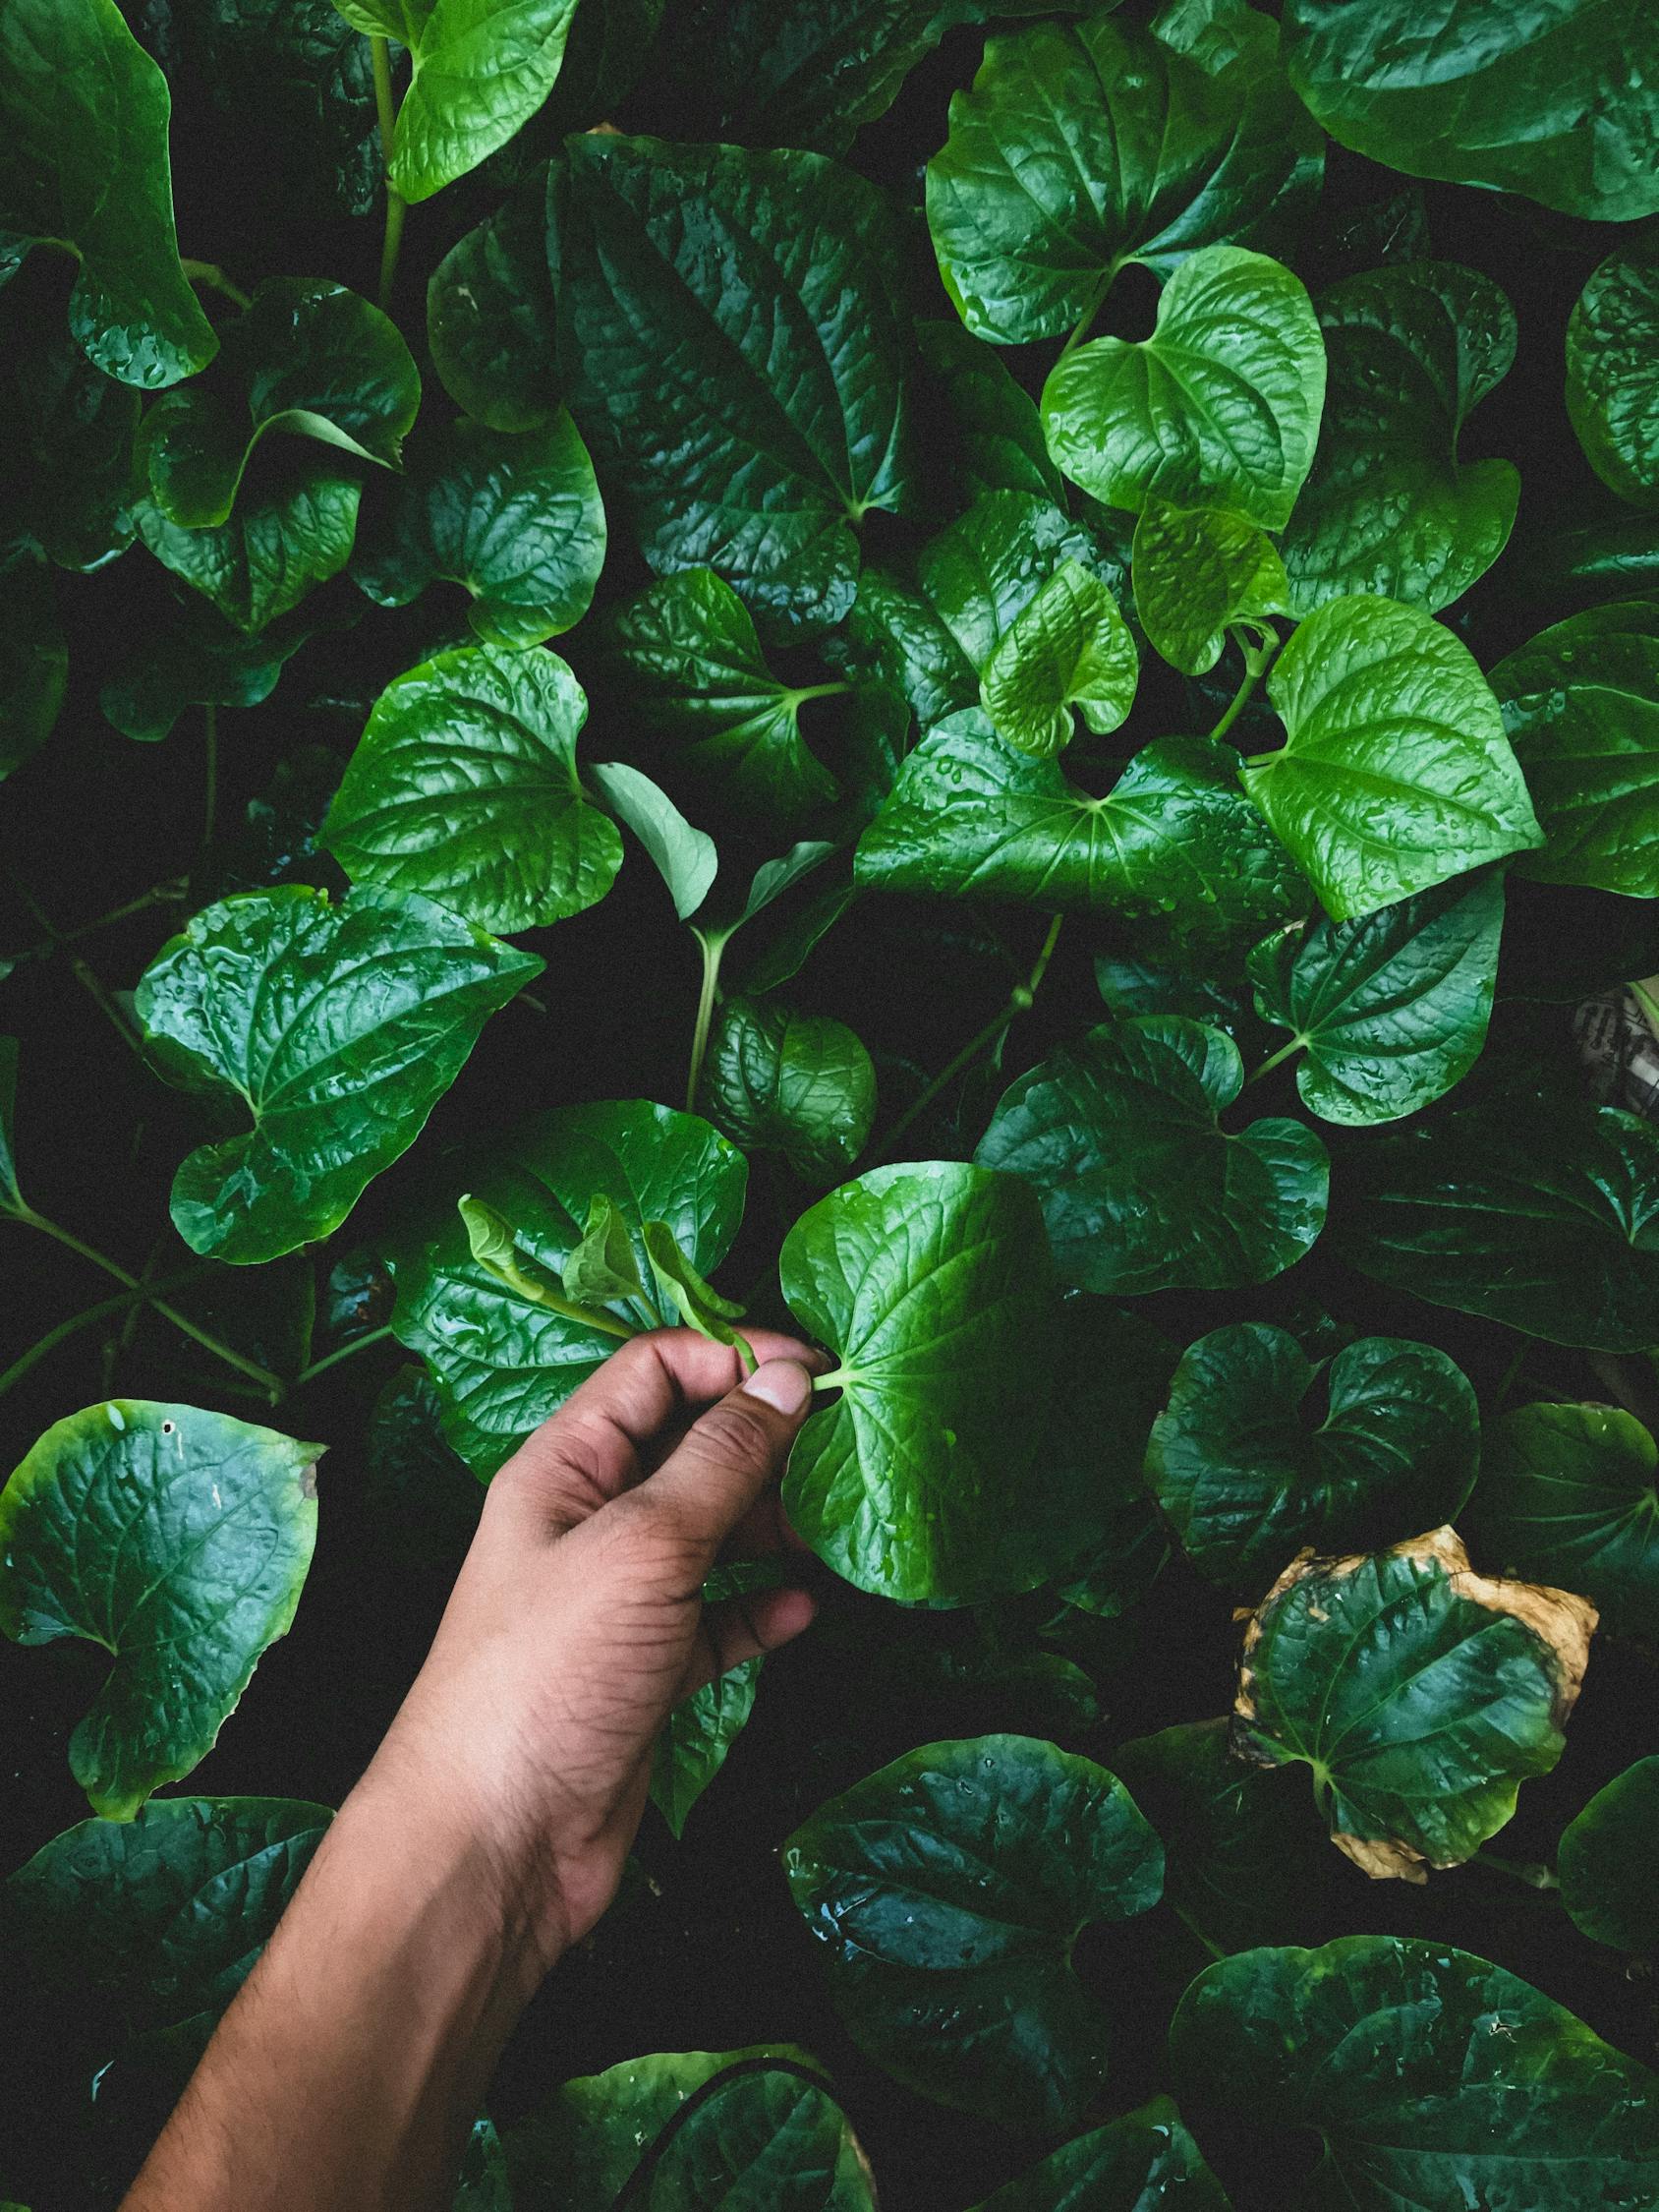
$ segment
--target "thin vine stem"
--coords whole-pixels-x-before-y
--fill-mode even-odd
[[[687,1112],[695,1112],[702,1072],[716,999],[718,976],[726,940],[723,935],[709,934],[693,929],[701,950],[702,975],[689,1063],[686,1101]]]
[[[1544,1864],[1519,1862],[1494,1853],[1483,1847],[1476,1850],[1470,1863],[1504,1875],[1536,1892],[1559,1890],[1560,1882],[1555,1872]]]
[[[0,1373],[0,1396],[5,1394],[42,1360],[72,1336],[101,1320],[125,1311],[137,1311],[151,1301],[153,1294],[183,1288],[200,1278],[204,1269],[197,1268],[170,1277],[157,1284],[142,1284],[134,1290],[124,1290],[70,1316],[54,1326]]]
[[[401,250],[406,204],[391,182],[397,109],[391,79],[389,43],[384,35],[372,35],[370,41],[377,122],[384,173],[385,210],[377,302],[382,312],[389,312]]]
[[[1047,935],[1027,979],[1013,988],[1004,1007],[968,1041],[899,1117],[870,1159],[871,1166],[888,1159],[896,1143],[948,1086],[986,1050],[992,1049],[1017,1017],[1030,1009],[1047,971],[1060,932],[1063,915],[1053,915]]]
[[[391,1339],[394,1333],[392,1327],[388,1324],[359,1336],[320,1359],[310,1364],[295,1376],[289,1388],[297,1389],[363,1351]]]
[[[1274,656],[1273,651],[1257,651],[1239,639],[1245,662],[1244,672],[1230,702],[1209,734],[1212,739],[1225,737],[1248,703]]]
[[[1297,1035],[1285,1045],[1265,1058],[1246,1078],[1246,1086],[1261,1079],[1303,1049],[1307,1039]]]
[[[46,958],[65,947],[78,942],[154,905],[179,902],[185,895],[184,878],[173,878],[156,885],[90,920],[68,929],[53,932],[37,943],[6,958],[9,964],[15,965],[27,960]]]
[[[218,264],[198,260],[186,258],[181,260],[181,267],[188,280],[194,285],[218,292],[244,312],[252,306],[251,296],[234,282]]]
[[[217,708],[212,702],[203,704],[204,772],[203,827],[201,841],[202,850],[207,850],[213,843],[216,820],[218,773],[218,740]]]

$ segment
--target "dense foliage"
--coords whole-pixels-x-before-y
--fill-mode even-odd
[[[1641,2212],[1659,2202],[1657,2042],[1659,1205],[1659,27],[1641,0],[0,0],[0,772],[7,774],[0,1197],[18,1326],[0,1379],[17,1470],[0,1495],[0,1619],[8,1654],[8,2112],[0,2189],[43,2212],[111,2205],[410,1678],[492,1472],[625,1337],[670,1321],[742,1345],[751,1322],[798,1327],[834,1355],[783,1485],[823,1606],[803,1644],[716,1682],[671,1719],[624,1894],[521,2026],[474,2140],[459,2205],[1146,2212],[1157,2204]]]

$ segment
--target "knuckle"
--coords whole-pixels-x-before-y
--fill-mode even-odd
[[[769,1466],[777,1451],[774,1436],[763,1413],[736,1396],[718,1403],[700,1419],[690,1436],[699,1454],[707,1459],[749,1467]]]

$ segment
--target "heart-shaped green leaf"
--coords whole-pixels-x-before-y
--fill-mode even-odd
[[[1476,1575],[1456,1533],[1442,1528],[1378,1553],[1320,1558],[1305,1552],[1282,1574],[1247,1624],[1232,1730],[1234,1750],[1267,1766],[1300,1761],[1312,1768],[1315,1795],[1339,1848],[1372,1878],[1425,1882],[1425,1868],[1462,1864],[1513,1817],[1521,1780],[1552,1771],[1565,1745],[1563,1726],[1577,1695],[1596,1619],[1595,1608],[1563,1591]]]
[[[227,621],[254,635],[298,607],[308,593],[343,570],[352,553],[362,490],[358,475],[330,460],[311,441],[293,441],[292,449],[274,458],[258,488],[246,488],[235,513],[222,526],[194,529],[172,523],[152,501],[140,499],[133,513],[143,543],[167,569],[207,598]]]
[[[1001,738],[1019,751],[1050,759],[1071,740],[1075,706],[1090,730],[1102,735],[1118,728],[1130,710],[1138,677],[1138,657],[1128,626],[1106,584],[1074,560],[1066,559],[1044,583],[1015,618],[986,664],[980,682],[980,702]]]
[[[1659,898],[1659,847],[1653,828],[1659,801],[1659,602],[1634,600],[1589,610],[1547,628],[1497,666],[1491,680],[1545,835],[1544,849],[1521,856],[1519,872],[1547,882],[1579,884],[1631,897]]]
[[[1068,352],[1050,373],[1041,402],[1050,453],[1066,477],[1107,505],[1138,511],[1153,495],[1179,506],[1232,509],[1271,530],[1285,526],[1313,458],[1325,388],[1325,351],[1317,318],[1300,279],[1275,260],[1239,248],[1212,245],[1182,260],[1161,293],[1154,333],[1142,342],[1103,337]]]
[[[1348,1344],[1331,1361],[1321,1403],[1309,1403],[1319,1371],[1290,1334],[1266,1323],[1244,1322],[1214,1329],[1188,1349],[1175,1372],[1167,1408],[1153,1426],[1145,1475],[1198,1572],[1242,1598],[1258,1597],[1305,1543],[1324,1553],[1374,1547],[1415,1530],[1453,1520],[1468,1495],[1479,1460],[1479,1417],[1473,1389],[1450,1357],[1430,1346],[1375,1336]]]
[[[1317,189],[1321,143],[1283,78],[1270,21],[1241,7],[1232,12],[1226,64],[1199,39],[1188,52],[1181,10],[1165,9],[1152,30],[1119,24],[1102,9],[1076,25],[1041,24],[989,41],[972,89],[952,95],[947,143],[927,166],[926,212],[944,283],[970,332],[1006,344],[1059,336],[1093,317],[1120,266],[1139,261],[1164,277],[1197,247],[1251,240],[1287,196]]]
[[[469,595],[468,621],[486,644],[524,648],[572,628],[590,607],[606,552],[605,518],[591,461],[570,416],[561,410],[544,428],[503,434],[462,417],[415,444],[377,531],[359,547],[352,573],[364,592],[384,606],[402,607],[439,580],[459,586]]]
[[[668,890],[678,918],[685,921],[699,911],[718,872],[716,845],[707,834],[693,827],[653,781],[624,762],[598,763],[588,774],[604,804],[638,838]]]
[[[1498,559],[1513,528],[1519,493],[1519,473],[1502,458],[1459,464],[1458,441],[1467,416],[1507,374],[1515,358],[1516,323],[1508,299],[1491,280],[1454,262],[1403,262],[1333,285],[1317,302],[1330,372],[1319,447],[1284,540],[1284,558],[1297,607],[1303,611],[1349,593],[1374,593],[1436,611],[1459,598]]]
[[[378,698],[330,809],[322,839],[356,884],[430,897],[479,926],[510,931],[550,924],[589,907],[608,892],[623,855],[615,823],[585,794],[576,766],[576,741],[587,712],[586,697],[558,656],[485,646],[445,652],[394,680]]]
[[[1142,506],[1133,539],[1133,584],[1135,611],[1150,644],[1173,666],[1186,674],[1205,674],[1221,657],[1229,630],[1238,622],[1261,626],[1267,615],[1288,611],[1288,585],[1279,553],[1262,530],[1239,514],[1177,507],[1150,495]]]
[[[1228,2212],[1228,2199],[1171,2100],[1163,2096],[1060,2147],[989,2197],[974,2212],[1156,2212],[1165,2205],[1178,2205],[1182,2212]]]
[[[562,172],[558,164],[537,166],[493,214],[460,238],[433,269],[427,292],[427,336],[432,363],[447,393],[467,415],[494,431],[519,432],[547,427],[559,410],[560,392],[555,354],[555,304],[550,263],[553,245],[555,197]]]
[[[113,1663],[96,1700],[70,1739],[70,1768],[97,1813],[128,1820],[156,1787],[189,1774],[210,1749],[265,1649],[289,1628],[311,1561],[316,1527],[315,1465],[323,1449],[196,1407],[113,1399],[54,1424],[31,1449],[0,1493],[0,1629],[25,1645],[80,1636],[105,1647]]]
[[[822,1805],[783,1846],[783,1863],[795,1903],[825,1947],[831,1998],[858,2046],[903,2084],[938,2100],[1029,2131],[1051,2132],[1074,2124],[1097,2098],[1107,2071],[1108,2015],[1071,1969],[1071,1949],[1084,1927],[1128,1919],[1153,1907],[1162,1892],[1164,1851],[1123,1785],[1099,1766],[1029,1737],[991,1736],[923,1746]]]
[[[600,134],[570,141],[570,217],[560,297],[560,352],[573,368],[572,405],[600,463],[601,478],[626,508],[647,561],[659,572],[712,565],[779,621],[830,624],[850,607],[859,558],[854,526],[870,509],[899,506],[908,479],[910,332],[887,207],[874,187],[821,156],[789,150],[749,153],[733,147],[671,147],[658,141]]]
[[[1216,1289],[1265,1281],[1294,1263],[1311,1248],[1325,1220],[1329,1168],[1325,1147],[1315,1133],[1294,1122],[1263,1119],[1235,1136],[1222,1132],[1218,1117],[1237,1096],[1244,1080],[1237,1049],[1224,1033],[1183,1018],[1147,1017],[1101,1024],[1022,1077],[1004,1092],[975,1155],[981,1165],[1022,1177],[1037,1188],[1061,1281],[1119,1296],[1178,1287]]]
[[[146,415],[138,444],[155,504],[168,521],[190,530],[221,525],[229,519],[247,469],[261,441],[274,433],[307,437],[358,458],[394,465],[420,405],[420,375],[396,326],[379,310],[342,285],[323,280],[275,277],[261,285],[245,313],[229,327],[210,375],[165,396]]]
[[[1651,1955],[1659,1946],[1659,1885],[1653,1880],[1652,1839],[1659,1821],[1659,1756],[1640,1759],[1598,1791],[1562,1834],[1557,1862],[1562,1903],[1578,1930],[1591,1940],[1629,1953]]]
[[[859,1587],[897,1600],[962,1604],[1033,1588],[1076,1542],[1065,1495],[1040,1461],[1031,1408],[1046,1404],[1054,1368],[1052,1274],[1037,1205],[1017,1182],[964,1164],[935,1162],[879,1168],[828,1195],[798,1220],[784,1241],[778,1265],[784,1298],[806,1331],[837,1352],[837,1402],[813,1414],[796,1440],[784,1482],[783,1497],[792,1527],[835,1570]]]
[[[1601,262],[1589,278],[1567,325],[1567,407],[1577,437],[1594,470],[1619,496],[1642,507],[1659,506],[1659,247],[1639,234]]]
[[[1489,1430],[1480,1483],[1467,1511],[1466,1526],[1484,1557],[1509,1574],[1534,1579],[1546,1576],[1591,1600],[1609,1629],[1649,1642],[1659,1641],[1659,1450],[1647,1428],[1627,1411],[1604,1405],[1540,1403],[1507,1415]]]
[[[1391,2212],[1404,2204],[1445,2212],[1482,2202],[1534,2212],[1637,2211],[1659,2183],[1659,2077],[1603,2041],[1565,2008],[1501,1967],[1438,1942],[1355,1935],[1314,1950],[1257,1950],[1213,1965],[1186,1991],[1171,2028],[1171,2052],[1179,2095],[1219,2107],[1268,2134],[1260,2153],[1270,2161],[1290,2158],[1289,2134],[1318,2133],[1325,2150],[1296,2199],[1305,2212]]]
[[[1492,1009],[1504,909],[1503,878],[1495,871],[1472,878],[1460,877],[1355,921],[1287,930],[1255,948],[1247,964],[1260,1017],[1294,1033],[1276,1059],[1301,1051],[1296,1083],[1304,1103],[1324,1120],[1363,1127],[1415,1112],[1452,1088],[1472,1067],[1484,1043]]]
[[[514,1293],[475,1261],[454,1203],[462,1193],[476,1193],[511,1221],[518,1246],[540,1266],[557,1277],[584,1239],[595,1196],[607,1196],[628,1227],[639,1281],[654,1281],[642,1229],[645,1220],[664,1221],[700,1272],[712,1274],[729,1248],[742,1216],[747,1171],[742,1155],[704,1121],[642,1100],[563,1108],[543,1115],[437,1171],[431,1209],[401,1232],[387,1254],[399,1295],[392,1324],[401,1342],[428,1360],[445,1387],[445,1430],[474,1471],[487,1477],[614,1350],[617,1339]],[[634,1328],[659,1326],[662,1314],[645,1299],[620,1310]]]
[[[99,371],[123,382],[152,389],[194,375],[213,357],[218,342],[184,274],[178,259],[168,151],[169,94],[162,73],[138,43],[113,0],[9,0],[0,29],[0,228],[14,256],[38,239],[66,246],[80,263],[69,305],[69,329]]]
[[[135,1008],[169,1078],[227,1100],[240,1099],[253,1116],[253,1130],[190,1153],[173,1180],[172,1220],[191,1248],[234,1264],[269,1259],[329,1234],[347,1215],[371,1180],[405,1152],[464,1064],[486,1019],[542,970],[542,960],[506,946],[423,899],[357,892],[336,908],[322,892],[296,885],[227,899],[204,910],[163,948],[138,984]]]
[[[1473,867],[1544,843],[1491,689],[1465,645],[1422,611],[1383,599],[1358,596],[1329,602],[1300,623],[1271,669],[1267,688],[1287,731],[1285,748],[1243,766],[1243,786],[1304,870],[1334,920],[1353,920]]]
[[[877,1103],[876,1072],[866,1049],[853,1030],[829,1017],[804,1015],[772,996],[760,1001],[736,997],[725,1005],[710,1038],[700,1101],[711,1119],[745,1151],[776,1151],[806,1182],[823,1184],[850,1168],[869,1137]]]

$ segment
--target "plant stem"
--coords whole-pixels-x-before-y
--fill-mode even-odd
[[[782,703],[791,710],[798,710],[801,705],[814,699],[849,693],[853,686],[847,680],[833,680],[788,690],[782,696]]]
[[[1213,739],[1225,736],[1249,701],[1277,650],[1277,640],[1272,648],[1260,650],[1250,647],[1235,631],[1234,635],[1244,655],[1245,666],[1243,675],[1231,701],[1209,734]]]
[[[130,1050],[143,1061],[143,1045],[136,1032],[99,978],[85,960],[78,956],[71,956],[72,972],[102,1012]]]
[[[49,935],[41,941],[8,958],[10,964],[47,957],[58,950],[98,932],[156,904],[177,902],[184,897],[184,878],[174,878],[157,885],[87,922]]]
[[[968,1041],[893,1125],[868,1164],[877,1165],[888,1158],[899,1138],[983,1051],[994,1047],[1018,1015],[1030,1009],[1052,959],[1064,916],[1053,915],[1046,938],[1026,981],[1014,986],[1004,1007]]]
[[[188,280],[194,285],[217,291],[242,310],[247,311],[252,305],[250,295],[232,281],[217,264],[187,258],[181,260],[181,267]]]
[[[203,704],[204,763],[204,806],[201,844],[204,851],[212,845],[215,828],[217,795],[217,708],[212,702]]]
[[[1535,1891],[1559,1890],[1560,1882],[1554,1871],[1542,1864],[1518,1862],[1496,1854],[1483,1847],[1473,1854],[1473,1864],[1501,1873]]]
[[[1246,1085],[1258,1081],[1303,1048],[1306,1042],[1306,1038],[1296,1035],[1287,1043],[1267,1057],[1246,1078]]]
[[[290,1388],[295,1390],[364,1350],[385,1341],[394,1335],[391,1326],[387,1324],[358,1337],[305,1368],[294,1378]]]
[[[686,1096],[687,1112],[695,1112],[701,1077],[715,1002],[718,974],[727,937],[723,934],[709,933],[693,928],[702,955],[702,976],[691,1050]]]
[[[1054,366],[1058,368],[1082,342],[1096,320],[1121,263],[1115,260],[1102,274],[1082,314],[1065,340]]]
[[[401,247],[406,204],[390,182],[395,141],[396,108],[391,80],[389,45],[385,36],[371,36],[371,53],[378,129],[385,176],[385,215],[379,277],[378,304],[382,312],[389,312]]]
[[[192,1269],[153,1286],[141,1284],[137,1289],[123,1291],[66,1318],[41,1337],[0,1374],[1,1396],[60,1344],[81,1330],[124,1310],[137,1311],[151,1300],[152,1292],[179,1289],[200,1278],[202,1269]]]
[[[128,1290],[147,1298],[153,1309],[187,1336],[264,1388],[273,1404],[283,1395],[284,1387],[281,1378],[209,1333],[166,1302],[148,1292],[131,1272],[80,1237],[28,1206],[12,1216],[24,1224],[38,1230],[123,1284]]]

